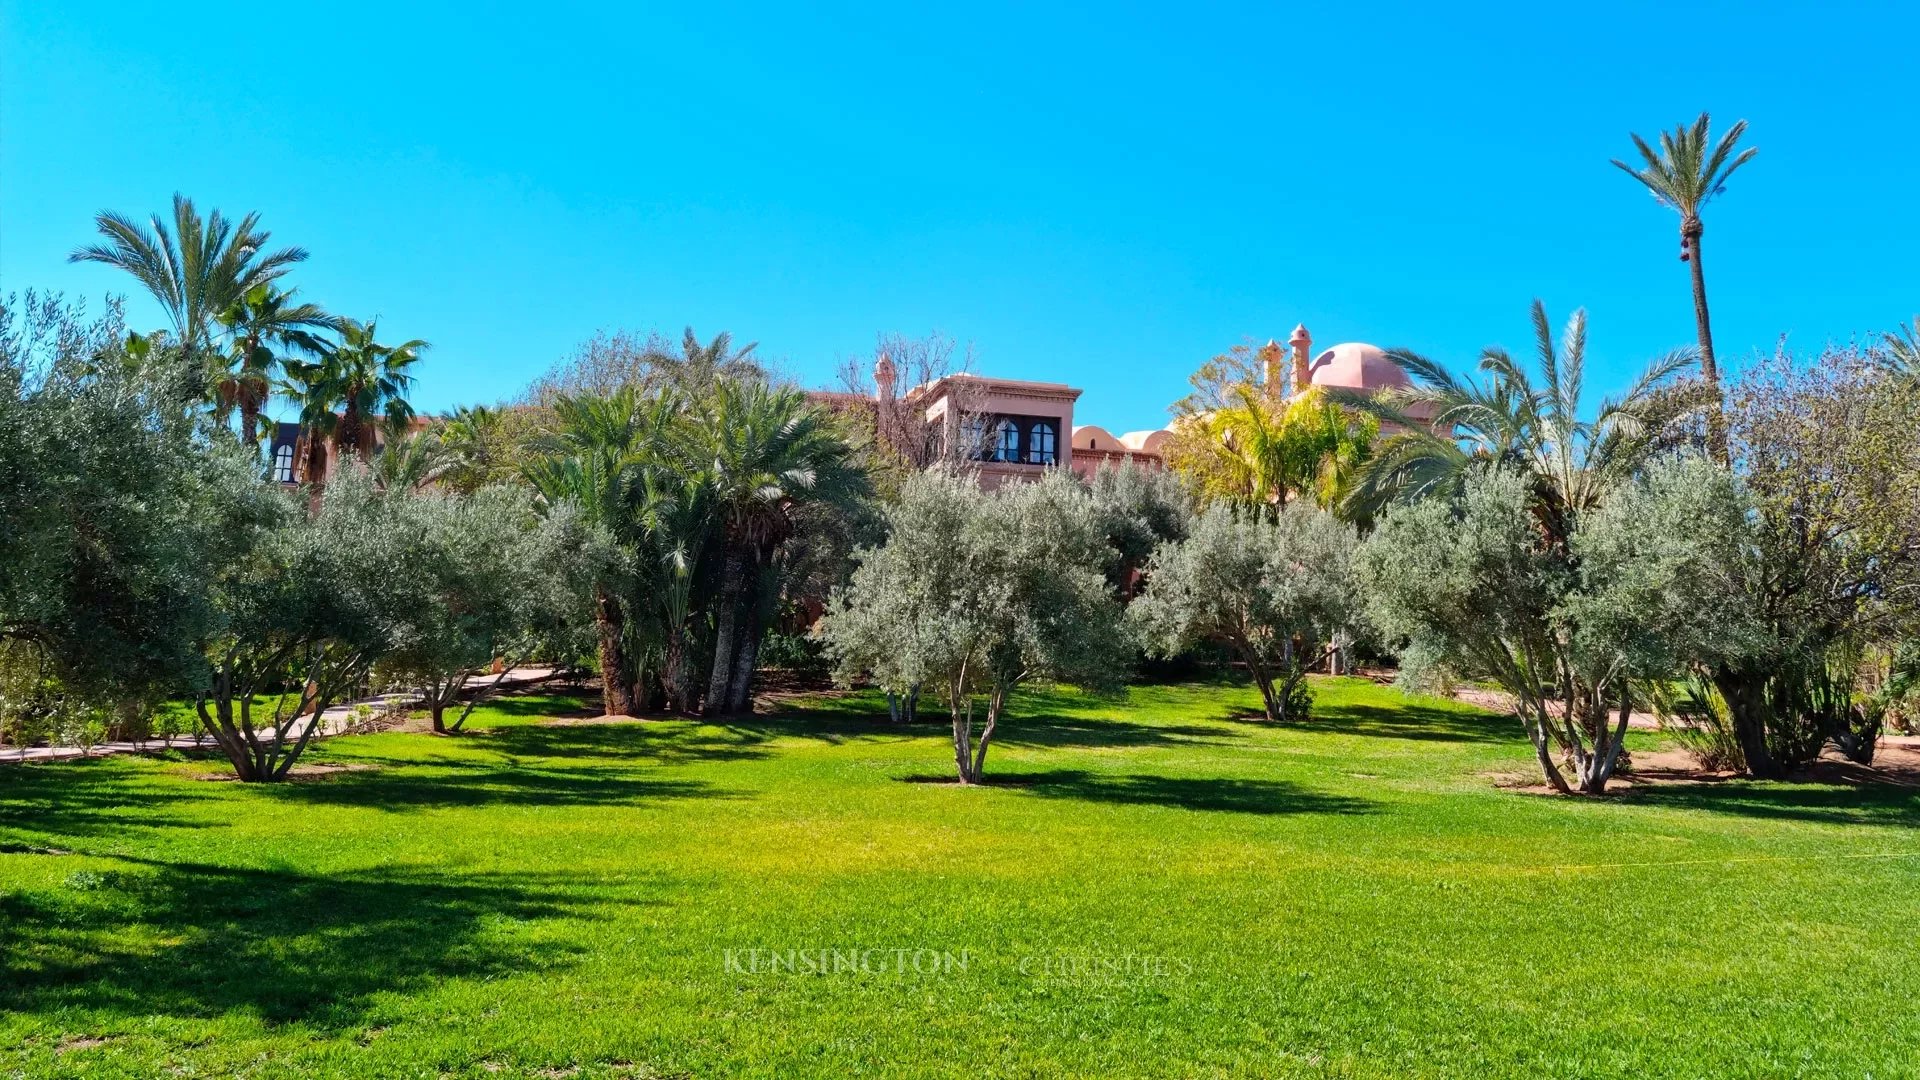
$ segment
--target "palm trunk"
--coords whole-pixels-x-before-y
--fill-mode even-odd
[[[259,406],[251,401],[243,401],[240,406],[242,435],[244,443],[250,447],[257,447]]]
[[[1765,676],[1750,670],[1719,669],[1713,672],[1713,681],[1727,707],[1736,741],[1739,745],[1748,775],[1762,779],[1783,779],[1787,771],[1772,757],[1766,738],[1764,691]]]
[[[603,708],[606,715],[630,715],[632,710],[632,700],[626,674],[626,661],[623,637],[624,621],[618,600],[603,588],[596,588],[595,617],[598,634],[598,650],[603,688]]]
[[[746,561],[737,547],[730,547],[723,567],[721,587],[717,605],[715,651],[703,710],[710,715],[724,711],[728,704],[727,696],[731,683],[736,652],[738,623],[745,587]]]
[[[1682,238],[1690,243],[1690,272],[1696,318],[1701,374],[1713,393],[1708,419],[1709,449],[1714,459],[1722,465],[1728,464],[1729,458],[1721,392],[1721,382],[1713,347],[1708,303],[1704,279],[1702,243],[1703,225],[1695,218],[1682,223]]]
[[[757,655],[764,632],[763,604],[755,601],[747,611],[728,694],[729,711],[736,713],[751,713],[751,690],[757,663]]]

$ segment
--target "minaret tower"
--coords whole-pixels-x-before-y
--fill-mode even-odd
[[[1289,339],[1292,361],[1292,393],[1297,394],[1307,389],[1310,384],[1309,360],[1312,338],[1304,324],[1298,324]]]

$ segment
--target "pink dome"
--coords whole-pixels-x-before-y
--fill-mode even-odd
[[[1313,360],[1309,368],[1309,381],[1313,386],[1369,391],[1413,385],[1407,374],[1378,347],[1362,343],[1343,343],[1326,350]]]

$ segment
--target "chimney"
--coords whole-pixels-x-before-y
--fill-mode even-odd
[[[1293,392],[1298,393],[1307,389],[1310,384],[1309,365],[1309,354],[1313,340],[1304,323],[1296,326],[1289,340],[1292,352],[1293,378]]]
[[[887,353],[881,352],[876,361],[873,371],[876,389],[875,394],[876,401],[884,408],[889,406],[893,400],[896,375],[896,370]]]
[[[1263,393],[1269,400],[1278,401],[1283,395],[1281,383],[1282,372],[1281,367],[1282,350],[1276,341],[1270,339],[1259,351],[1263,366]]]

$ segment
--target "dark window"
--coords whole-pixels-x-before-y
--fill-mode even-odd
[[[272,475],[275,482],[284,483],[293,483],[293,460],[294,450],[292,446],[287,444],[282,444],[274,450]]]
[[[1019,426],[1010,418],[1004,418],[996,424],[993,451],[994,459],[1001,462],[1016,463],[1021,460],[1021,434]]]
[[[1033,423],[1030,429],[1026,459],[1029,463],[1049,466],[1056,463],[1056,432],[1052,422],[1041,420]]]

